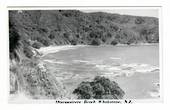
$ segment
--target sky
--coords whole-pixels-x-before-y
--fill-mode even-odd
[[[159,17],[158,13],[159,15],[158,10],[159,9],[115,9],[111,10],[81,10],[81,11],[89,13],[90,12],[105,12],[112,13],[116,13],[124,15],[130,15],[141,16],[156,17],[158,18]]]

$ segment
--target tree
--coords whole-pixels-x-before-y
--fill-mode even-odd
[[[31,58],[32,58],[32,57],[34,54],[31,49],[30,47],[25,47],[24,46],[23,51],[26,57]]]
[[[14,28],[12,23],[10,22],[8,23],[10,24],[9,27],[10,27],[9,32],[9,45],[10,55],[10,59],[15,59],[19,60],[19,57],[16,51],[17,51],[17,50],[20,45],[20,38],[21,38],[19,34],[18,35],[18,31]]]
[[[96,46],[101,44],[101,40],[99,39],[93,39],[91,43],[91,45],[96,45]]]
[[[53,39],[55,38],[55,35],[51,34],[48,36],[48,38]]]
[[[92,92],[92,88],[89,82],[83,82],[78,86],[79,87],[72,92],[75,94],[77,94],[79,99],[91,99],[93,94]]]
[[[94,98],[97,99],[102,99],[102,96],[105,92],[105,90],[103,86],[99,83],[95,83],[93,86]]]
[[[92,82],[83,82],[79,84],[78,88],[77,88],[72,92],[75,94],[77,94],[79,100],[80,99],[122,99],[125,93],[118,85],[116,82],[112,81],[111,81],[107,78],[99,76],[96,76]]]
[[[42,46],[43,45],[39,42],[35,42],[32,44],[32,48],[33,47],[37,49],[40,49]]]
[[[145,22],[143,18],[141,17],[137,17],[135,21],[135,24],[141,24]]]
[[[114,39],[111,43],[111,45],[117,45],[119,43],[115,40]]]
[[[36,40],[41,43],[45,46],[49,46],[50,44],[50,42],[47,38],[43,37],[37,37]]]

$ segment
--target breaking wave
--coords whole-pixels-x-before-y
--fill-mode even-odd
[[[96,65],[95,67],[102,71],[105,71],[104,75],[120,76],[124,75],[126,76],[130,76],[134,74],[135,73],[145,73],[143,74],[154,72],[158,72],[159,70],[160,69],[156,66],[154,66],[146,64],[140,64],[134,63],[132,64],[123,64],[119,66],[105,65]]]
[[[43,60],[43,61],[51,63],[62,64],[67,64],[67,63],[60,61],[49,60],[45,59],[47,60]]]
[[[91,61],[83,60],[74,60],[71,62],[76,63],[82,63],[95,65],[96,63]]]

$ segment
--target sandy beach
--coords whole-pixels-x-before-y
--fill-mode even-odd
[[[85,45],[75,45],[77,46],[69,45],[64,45],[60,46],[54,46],[42,47],[39,49],[36,50],[41,54],[43,55],[41,56],[44,56],[50,53],[55,53],[63,50],[76,49],[77,48],[87,46]]]

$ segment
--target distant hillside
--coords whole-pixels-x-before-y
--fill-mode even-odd
[[[158,43],[159,41],[158,22],[158,18],[150,17],[144,17],[124,15],[105,13],[104,12],[86,13],[76,10],[27,10],[21,11],[13,10],[9,12],[10,48],[11,53],[13,48],[15,48],[14,43],[17,43],[21,45],[24,51],[29,50],[28,47],[40,48],[41,46],[58,45],[65,45],[69,44],[74,45],[80,44],[91,45],[112,44],[110,45],[122,44],[126,44],[131,45],[129,44],[146,43]],[[28,55],[28,57],[30,56],[32,55]]]

